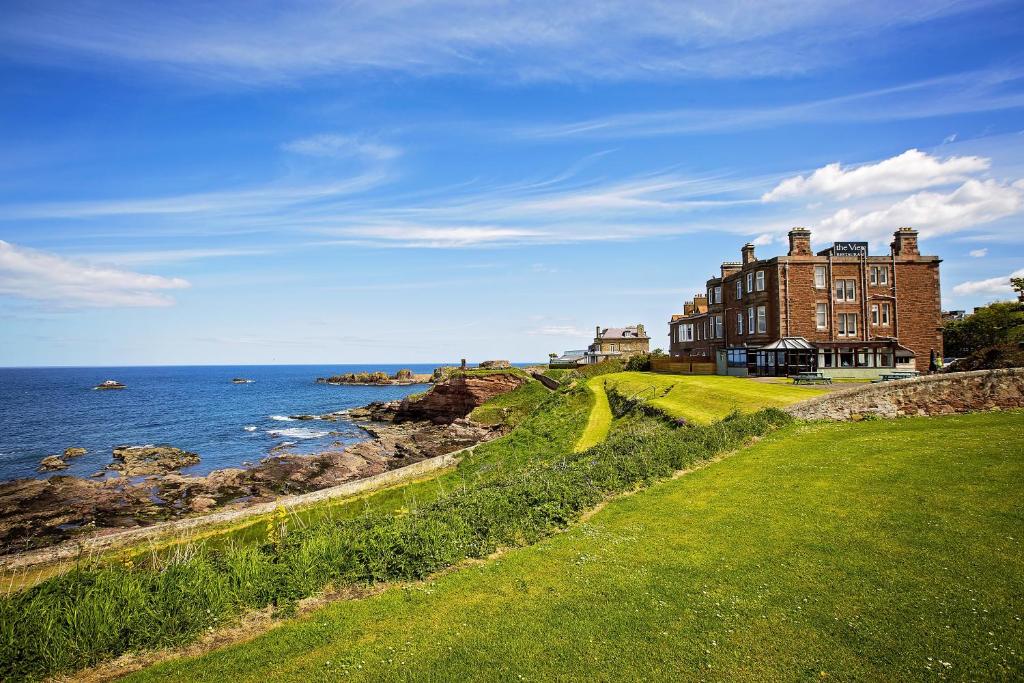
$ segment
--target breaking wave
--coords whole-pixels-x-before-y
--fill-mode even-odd
[[[319,430],[302,427],[295,427],[276,430],[270,430],[266,433],[273,437],[284,437],[300,439],[312,439],[321,438],[329,435],[331,430]]]

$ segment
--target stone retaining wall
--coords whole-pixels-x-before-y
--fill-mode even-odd
[[[869,415],[891,418],[902,416],[951,414],[1000,409],[1024,408],[1024,368],[1002,369],[940,374],[860,386],[833,392],[789,406],[786,411],[800,419],[849,420]]]

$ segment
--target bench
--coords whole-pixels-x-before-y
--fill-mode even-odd
[[[793,376],[793,384],[832,384],[832,380],[831,377],[825,377],[821,372],[803,372]]]

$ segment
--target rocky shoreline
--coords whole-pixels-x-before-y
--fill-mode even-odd
[[[248,468],[224,468],[202,476],[182,475],[179,470],[200,461],[200,455],[167,445],[124,446],[113,449],[112,462],[101,472],[103,479],[58,475],[45,479],[26,478],[0,483],[0,556],[36,549],[85,536],[143,526],[218,509],[231,509],[274,500],[278,496],[311,492],[382,473],[496,438],[506,431],[502,426],[487,426],[472,422],[466,417],[473,408],[493,396],[511,390],[528,380],[511,375],[464,378],[453,377],[435,385],[426,395],[323,415],[302,415],[295,418],[331,421],[351,420],[371,437],[367,440],[310,455],[274,452]],[[77,456],[80,449],[68,449],[63,456],[52,456],[66,467],[65,458]]]

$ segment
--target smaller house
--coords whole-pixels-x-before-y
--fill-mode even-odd
[[[573,369],[585,363],[587,351],[585,350],[570,350],[564,351],[562,355],[558,356],[552,354],[549,361],[549,367],[553,369]]]
[[[613,327],[603,328],[596,326],[594,342],[588,347],[585,358],[587,365],[613,359],[627,360],[632,356],[642,353],[649,353],[649,339],[642,324],[618,328]]]

